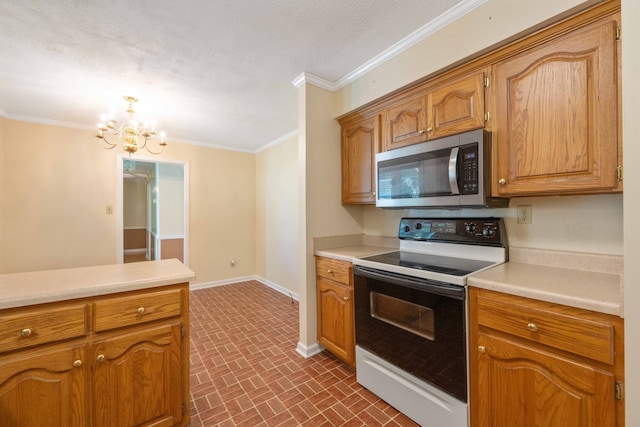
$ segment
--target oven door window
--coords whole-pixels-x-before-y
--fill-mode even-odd
[[[435,339],[434,317],[434,313],[432,309],[400,299],[376,292],[370,292],[370,308],[371,316],[382,321],[432,341]]]

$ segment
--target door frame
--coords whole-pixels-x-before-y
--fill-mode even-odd
[[[183,215],[184,221],[184,245],[183,249],[184,257],[184,264],[189,267],[189,187],[189,162],[187,161],[164,159],[159,159],[155,157],[135,155],[135,159],[124,153],[118,153],[116,165],[116,186],[115,203],[116,225],[116,263],[120,264],[124,263],[124,241],[123,232],[124,228],[123,213],[123,192],[124,172],[123,168],[124,160],[132,160],[158,164],[159,163],[178,165],[183,165],[183,181],[184,187],[183,191],[184,197]]]

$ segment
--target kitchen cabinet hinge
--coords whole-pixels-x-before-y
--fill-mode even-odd
[[[624,383],[621,381],[616,381],[615,386],[615,398],[618,400],[623,400],[624,398]]]
[[[182,415],[186,415],[187,407],[186,403],[184,400],[182,403]]]
[[[621,29],[620,27],[616,27],[616,40],[619,41],[621,40]]]
[[[618,182],[622,181],[623,179],[623,170],[621,165],[618,165],[616,169],[616,178]]]
[[[185,336],[185,329],[184,324],[181,324],[180,329],[181,327],[181,338],[184,338]]]
[[[488,112],[485,112],[484,119],[485,121],[489,121],[490,119],[490,112],[486,111]]]
[[[484,87],[489,87],[490,83],[490,81],[489,77],[484,77]]]

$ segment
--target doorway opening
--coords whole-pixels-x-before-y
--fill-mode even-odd
[[[176,258],[188,266],[188,187],[188,162],[157,160],[138,156],[134,159],[122,154],[118,155],[117,170],[118,182],[116,196],[117,233],[116,238],[117,262],[121,263]]]

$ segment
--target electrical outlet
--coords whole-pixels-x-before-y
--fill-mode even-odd
[[[517,223],[520,224],[532,224],[532,206],[530,205],[518,205],[517,208]]]
[[[113,214],[113,206],[109,205],[107,205],[105,209],[106,214]]]

